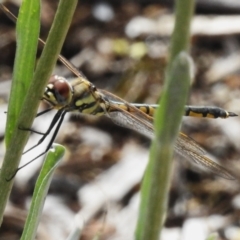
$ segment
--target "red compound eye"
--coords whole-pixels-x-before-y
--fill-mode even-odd
[[[51,76],[51,77],[48,84],[49,88],[55,97],[57,102],[61,105],[68,104],[71,98],[72,94],[72,90],[71,86],[67,80],[65,78],[54,75],[55,76]]]

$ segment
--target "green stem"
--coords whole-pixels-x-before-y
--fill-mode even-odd
[[[176,0],[175,3],[175,23],[171,41],[170,58],[168,66],[173,62],[175,57],[182,51],[186,51],[187,52],[189,51],[190,39],[190,33],[191,19],[194,11],[195,5],[195,1],[191,0]]]
[[[163,94],[162,95],[160,103],[161,108],[157,110],[154,123],[156,135],[156,139],[154,139],[151,147],[149,163],[147,167],[141,189],[141,201],[137,226],[135,235],[137,240],[155,240],[159,239],[159,235],[165,219],[166,214],[171,175],[173,150],[174,148],[174,142],[178,134],[180,123],[187,97],[190,80],[190,64],[187,52],[190,40],[190,24],[194,9],[194,0],[176,0],[176,17],[174,31],[171,41],[170,59],[166,71]]]
[[[17,34],[17,47],[14,65],[14,70],[7,116],[7,122],[5,135],[6,153],[0,175],[0,225],[3,218],[3,214],[8,197],[12,187],[13,181],[8,181],[5,179],[10,179],[13,174],[13,170],[17,168],[22,151],[27,138],[22,135],[23,131],[18,131],[17,127],[17,123],[23,104],[23,102],[32,80],[35,63],[40,24],[40,2],[33,0],[23,0],[19,13],[19,17],[16,28]],[[0,8],[4,9],[3,4]],[[17,152],[17,155],[14,153]]]

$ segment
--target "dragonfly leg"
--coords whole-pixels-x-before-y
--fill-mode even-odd
[[[31,128],[26,128],[19,126],[18,129],[24,131],[28,131],[32,133],[35,133],[41,135],[45,135],[45,133],[37,131]]]
[[[41,112],[37,113],[36,117],[38,117],[54,109],[52,108],[54,107],[51,107]]]
[[[58,121],[60,118],[61,120],[62,115],[66,115],[62,113],[64,113],[64,109],[63,111],[62,109],[58,111],[55,115],[49,127],[45,133],[42,133],[34,130],[32,131],[32,129],[23,129],[21,130],[26,130],[34,132],[35,133],[43,135],[36,144],[27,150],[23,152],[25,153],[22,154],[25,154],[33,149],[42,143],[49,134],[55,125]]]
[[[43,152],[25,164],[20,167],[16,169],[12,176],[8,179],[5,180],[10,181],[16,176],[16,175],[18,171],[25,167],[29,164],[36,160],[37,159],[42,156],[49,151],[50,147],[51,148],[55,138],[60,128],[66,113],[68,113],[65,111],[61,111],[60,117],[59,114],[56,122],[55,120],[55,125],[58,120],[58,122],[57,126],[50,141],[47,146],[47,147],[44,152]],[[33,147],[30,149],[26,151],[28,151],[32,149]],[[55,117],[57,115],[56,113]],[[40,141],[42,139],[41,137]],[[37,145],[33,146],[36,147],[36,146]],[[46,137],[45,135],[44,138]]]

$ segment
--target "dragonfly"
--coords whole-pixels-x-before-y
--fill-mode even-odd
[[[42,100],[46,101],[51,107],[45,111],[37,115],[39,116],[55,108],[57,111],[49,127],[45,133],[41,133],[32,129],[29,130],[43,135],[39,142],[31,148],[26,151],[25,153],[31,150],[43,142],[55,126],[55,129],[45,151],[32,160],[32,161],[44,154],[50,149],[59,130],[66,114],[69,113],[76,113],[100,116],[104,115],[110,118],[116,124],[136,131],[152,139],[154,138],[153,117],[155,111],[158,105],[153,105],[129,103],[117,96],[105,90],[98,89],[74,66],[68,61],[64,57],[60,56],[60,59],[66,66],[70,70],[78,77],[71,81],[69,81],[63,77],[55,75],[51,77],[43,95]],[[175,151],[197,165],[211,171],[221,177],[228,179],[234,179],[231,173],[223,167],[206,156],[205,150],[201,147],[192,139],[183,133],[180,132],[175,143]],[[226,118],[236,116],[236,114],[217,107],[207,107],[185,106],[185,116],[203,117],[210,118]]]
[[[75,74],[79,77],[70,82],[65,78],[58,76],[52,76],[46,88],[43,96],[43,100],[49,103],[53,109],[57,109],[58,110],[47,131],[40,140],[33,148],[42,142],[51,131],[54,126],[57,125],[51,141],[47,147],[46,152],[49,150],[61,125],[66,113],[71,112],[101,116],[105,115],[118,125],[134,130],[152,139],[154,138],[153,119],[154,112],[159,105],[134,104],[130,103],[105,90],[98,89],[79,72]],[[232,179],[235,177],[224,168],[206,156],[205,150],[198,145],[195,141],[186,135],[180,132],[175,143],[175,151],[184,157],[200,166],[210,170],[214,173],[226,179]],[[189,116],[213,118],[226,118],[236,116],[236,114],[217,107],[207,107],[185,106],[185,116]]]
[[[50,105],[50,108],[42,112],[38,113],[38,116],[42,115],[51,110],[55,109],[57,111],[45,133],[39,132],[33,129],[25,129],[42,135],[39,142],[23,153],[26,153],[41,144],[50,133],[54,129],[51,139],[48,144],[45,151],[27,163],[28,164],[46,153],[51,148],[54,141],[66,114],[69,113],[76,113],[100,116],[104,115],[110,118],[115,123],[123,127],[131,129],[153,140],[154,136],[153,119],[154,113],[158,105],[153,105],[130,103],[111,93],[105,90],[96,88],[93,83],[90,82],[81,71],[80,71],[71,63],[61,55],[59,55],[59,60],[77,77],[73,80],[69,81],[63,77],[55,75],[51,76],[48,84],[45,89],[42,99]],[[188,160],[194,163],[202,169],[209,170],[221,177],[227,179],[235,179],[231,173],[219,164],[207,157],[204,149],[200,146],[194,140],[183,133],[179,132],[174,148],[176,152]],[[215,118],[225,118],[237,116],[236,114],[217,107],[193,106],[185,106],[185,116]],[[38,39],[43,44],[45,44],[44,40]],[[18,170],[24,167],[26,164],[19,168]]]

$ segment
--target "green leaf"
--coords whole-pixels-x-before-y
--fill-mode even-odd
[[[43,207],[49,187],[53,176],[54,171],[56,168],[63,155],[64,155],[65,149],[62,145],[54,144],[52,149],[48,152],[47,156],[36,183],[30,208],[28,216],[25,224],[23,233],[21,239],[24,240],[28,240],[35,239],[37,229],[40,219]]]
[[[38,35],[40,27],[39,18],[40,20],[40,2],[37,0],[24,0],[20,9],[19,20],[17,23],[17,47],[14,65],[14,69],[13,78],[7,116],[7,123],[5,135],[6,153],[0,174],[0,223],[1,225],[4,210],[13,182],[5,180],[12,177],[19,163],[22,152],[26,142],[28,133],[17,130],[17,120],[18,122],[21,108],[28,91],[29,85],[32,79],[35,61],[38,39]],[[10,146],[10,141],[13,144]],[[1,4],[2,10],[4,8]]]
[[[14,65],[13,77],[7,115],[7,123],[5,135],[5,140],[6,146],[8,146],[13,132],[13,130],[16,126],[23,103],[33,77],[37,49],[38,39],[40,28],[40,1],[36,0],[23,0],[19,13],[17,22],[16,27],[17,43],[17,47]]]

